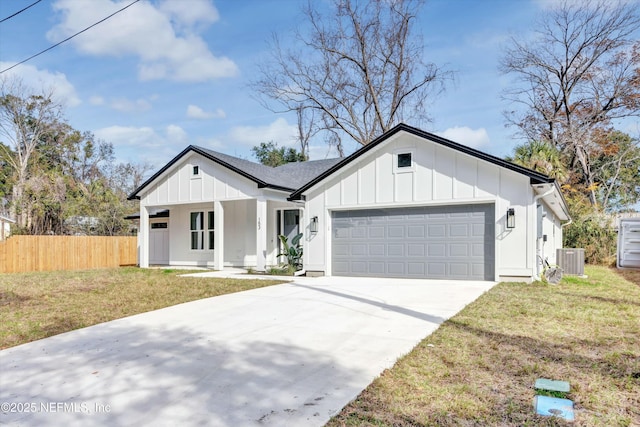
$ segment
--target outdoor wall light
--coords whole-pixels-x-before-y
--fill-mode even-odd
[[[514,229],[515,227],[515,209],[510,207],[507,211],[506,218],[506,227],[509,229]]]
[[[318,218],[319,217],[315,216],[311,218],[310,227],[310,232],[313,233],[317,233],[318,231]]]

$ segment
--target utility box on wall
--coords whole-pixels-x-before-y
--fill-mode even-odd
[[[617,264],[618,268],[633,268],[640,269],[640,218],[628,218],[626,219],[621,219],[619,228],[618,237]]]
[[[580,248],[559,248],[557,250],[556,259],[559,266],[562,269],[564,274],[569,275],[573,275],[584,276],[584,264],[585,262],[584,249]]]

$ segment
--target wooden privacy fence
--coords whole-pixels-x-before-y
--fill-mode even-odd
[[[70,270],[105,268],[137,264],[137,238],[125,236],[42,236],[15,235],[0,243],[0,272],[7,273],[37,271]]]

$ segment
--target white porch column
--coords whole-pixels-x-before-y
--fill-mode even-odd
[[[224,210],[222,202],[218,201],[214,201],[214,258],[215,268],[218,270],[223,270],[224,266]]]
[[[149,230],[150,226],[149,217],[149,209],[145,206],[140,206],[140,221],[138,237],[139,251],[139,264],[140,268],[149,268]]]
[[[256,270],[261,271],[265,271],[266,267],[267,237],[267,201],[263,198],[258,198],[256,201],[256,254],[257,256],[256,263],[257,261]]]

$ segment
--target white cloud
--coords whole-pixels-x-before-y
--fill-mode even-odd
[[[166,129],[166,134],[167,138],[172,144],[175,143],[186,145],[188,141],[188,134],[180,127],[176,125],[169,125]]]
[[[90,104],[97,106],[104,105],[105,103],[105,101],[103,97],[99,96],[91,96],[89,100]]]
[[[116,98],[111,100],[110,107],[117,111],[128,112],[141,112],[146,111],[152,108],[152,106],[150,102],[144,99],[138,99],[134,101],[126,98]]]
[[[45,92],[52,92],[52,96],[55,101],[69,107],[74,107],[82,103],[78,96],[74,87],[67,79],[65,74],[57,72],[50,72],[47,70],[41,70],[31,65],[25,64],[21,64],[3,74],[3,77],[20,79],[24,85],[36,92],[44,91]],[[16,63],[4,62],[0,62],[0,69],[4,70]]]
[[[265,126],[243,126],[233,128],[230,132],[231,138],[236,142],[251,147],[258,145],[262,142],[266,142],[273,141],[277,143],[281,146],[295,146],[296,142],[297,129],[296,126],[288,124],[287,120],[283,118],[279,118],[270,124]]]
[[[187,117],[194,119],[204,120],[212,118],[226,118],[226,113],[221,109],[217,109],[213,112],[206,112],[201,108],[195,105],[188,105],[186,113]]]
[[[206,24],[215,22],[219,20],[219,13],[213,4],[208,0],[190,0],[185,8],[184,0],[181,2],[173,0],[164,0],[159,7],[162,12],[171,17],[172,21],[184,26],[189,27],[199,24]]]
[[[213,138],[198,138],[196,145],[197,145],[219,151],[225,149],[226,145],[219,139],[215,137],[211,137]]]
[[[449,128],[442,132],[437,133],[443,137],[459,143],[473,148],[477,148],[489,144],[490,140],[486,129],[480,128],[475,130],[465,126],[460,127],[456,126],[456,127]]]
[[[162,166],[186,146],[188,139],[188,135],[183,129],[176,125],[170,125],[158,132],[150,127],[116,126],[118,125],[99,129],[93,132],[98,139],[113,143],[118,160],[128,162],[147,162],[158,168]]]
[[[138,75],[141,80],[166,79],[187,82],[201,82],[223,77],[235,76],[238,71],[236,64],[228,58],[214,56],[203,39],[194,34],[196,24],[206,24],[218,19],[217,10],[210,3],[200,0],[193,2],[166,1],[158,8],[147,2],[140,2],[98,25],[70,42],[81,52],[89,55],[114,57],[133,56],[138,58]],[[57,0],[52,7],[61,15],[61,21],[46,34],[50,42],[57,42],[83,29],[122,8],[125,3],[108,0],[92,0],[91,7],[87,7],[85,2],[74,0]],[[176,33],[176,29],[184,29],[185,35],[181,36]]]

